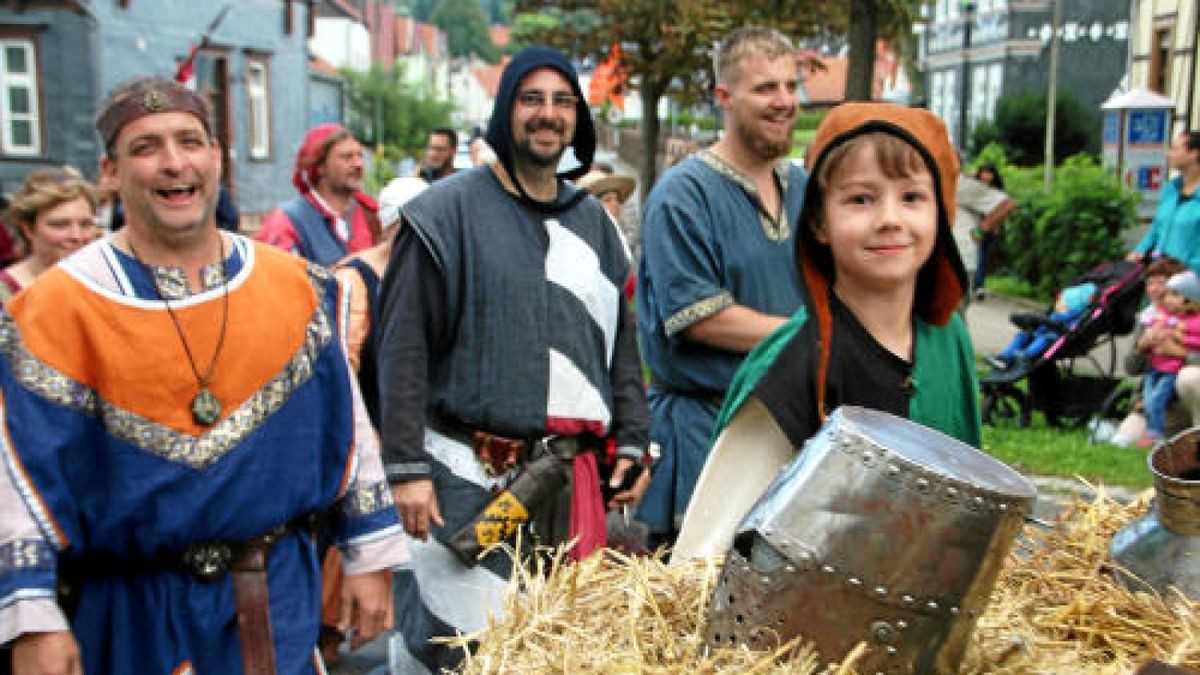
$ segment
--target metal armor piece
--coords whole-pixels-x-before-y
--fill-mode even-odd
[[[1126,526],[1114,536],[1111,549],[1113,560],[1118,566],[1116,577],[1121,584],[1132,590],[1152,590],[1165,594],[1172,585],[1192,600],[1200,600],[1200,428],[1194,428],[1181,433],[1159,446],[1149,457],[1148,464],[1154,477],[1155,497],[1153,507],[1148,515]]]
[[[918,424],[877,410],[846,406],[835,411],[770,487],[738,527],[710,607],[706,638],[716,645],[744,644],[765,649],[799,634],[815,644],[823,659],[837,662],[863,640],[872,648],[855,665],[858,672],[932,673],[956,671],[975,621],[985,607],[1004,558],[1037,496],[1032,484],[1007,466],[960,441]]]

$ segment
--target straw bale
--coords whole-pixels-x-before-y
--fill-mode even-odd
[[[561,552],[539,558],[519,570],[512,578],[503,616],[479,633],[448,640],[460,647],[475,639],[479,643],[462,668],[468,675],[575,673],[624,673],[709,675],[735,673],[808,675],[826,667],[812,649],[795,640],[768,652],[737,648],[709,649],[702,635],[707,605],[720,571],[719,559],[666,566],[662,556],[636,559],[611,550],[577,563],[568,562]],[[1005,564],[987,612],[980,618],[961,671],[967,674],[985,673],[1126,674],[1149,658],[1200,670],[1200,604],[1175,593],[1163,598],[1151,592],[1128,592],[1114,581],[1108,553],[1113,533],[1146,512],[1150,491],[1128,506],[1115,502],[1099,489],[1095,501],[1070,503],[1051,529],[1027,528]],[[849,673],[865,645],[861,645],[830,672]]]

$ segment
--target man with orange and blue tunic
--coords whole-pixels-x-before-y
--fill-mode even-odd
[[[388,621],[390,602],[385,572],[408,557],[379,453],[340,340],[345,297],[327,271],[296,257],[218,230],[214,217],[220,178],[220,150],[211,132],[206,106],[194,93],[167,80],[148,78],[127,83],[109,97],[96,121],[107,151],[101,169],[127,207],[127,227],[64,260],[11,302],[0,320],[0,454],[7,468],[0,477],[0,641],[12,642],[16,672],[89,673],[323,673],[317,650],[321,576],[314,541],[316,523],[345,551],[347,622],[361,644],[377,635]],[[65,583],[69,604],[55,594]]]

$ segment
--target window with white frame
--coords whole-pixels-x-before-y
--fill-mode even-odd
[[[13,155],[38,155],[41,151],[41,128],[38,105],[38,81],[36,53],[33,41],[27,38],[0,38],[0,154]]]
[[[249,114],[249,156],[253,159],[268,159],[271,153],[271,139],[269,73],[266,62],[258,59],[250,59],[247,65],[247,95]]]
[[[1003,63],[994,63],[989,66],[988,88],[986,96],[987,98],[986,111],[985,115],[988,120],[995,120],[996,106],[1002,90],[1003,67]]]
[[[989,83],[989,74],[990,70],[987,65],[979,65],[972,68],[971,81],[971,97],[968,110],[969,127],[972,131],[981,119],[986,119],[988,115],[987,106],[987,94]]]
[[[935,114],[940,116],[943,103],[942,100],[942,73],[938,71],[930,73],[927,90],[929,109]]]

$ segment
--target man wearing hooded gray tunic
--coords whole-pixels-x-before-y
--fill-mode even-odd
[[[632,320],[619,292],[630,268],[620,241],[598,201],[565,182],[588,171],[596,141],[589,111],[570,64],[555,50],[533,46],[515,57],[504,72],[486,139],[498,156],[494,163],[454,174],[409,203],[382,290],[379,356],[384,458],[406,529],[414,539],[412,566],[396,575],[398,637],[394,642],[392,669],[408,673],[454,668],[463,654],[429,639],[484,628],[488,611],[497,614],[512,566],[507,552],[494,550],[465,565],[460,551],[448,545],[456,533],[488,507],[496,489],[508,487],[542,448],[569,448],[569,481],[523,525],[524,540],[555,545],[576,538],[575,557],[604,545],[604,508],[636,499],[638,488],[621,491],[606,502],[600,495],[600,475],[611,465],[610,484],[617,484],[645,456],[648,417]],[[570,146],[580,166],[558,174],[559,160]]]

